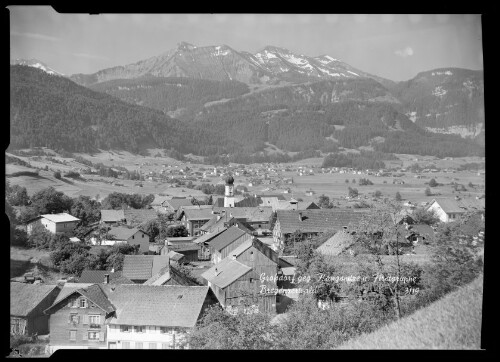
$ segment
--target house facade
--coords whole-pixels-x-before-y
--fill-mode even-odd
[[[108,238],[104,238],[104,239],[100,241],[95,237],[90,238],[91,244],[96,245],[111,246],[117,243],[126,243],[130,245],[139,245],[139,250],[137,251],[141,254],[149,253],[149,235],[145,232],[139,229],[135,228],[130,229],[122,226],[117,227],[111,227],[107,234]]]
[[[67,213],[60,213],[58,214],[45,214],[38,217],[32,220],[27,223],[27,234],[31,235],[33,228],[38,225],[42,226],[50,232],[54,234],[59,233],[69,233],[73,231],[76,227],[80,219],[77,218]]]
[[[436,199],[432,200],[432,201],[427,209],[429,211],[433,211],[438,217],[442,222],[449,222],[457,220],[462,215],[469,211],[479,212],[484,214],[484,200],[468,199],[447,199],[444,198],[440,199]]]
[[[63,288],[64,296],[58,299],[46,312],[50,314],[51,326],[50,341],[49,345],[51,352],[60,349],[168,349],[188,348],[187,335],[202,315],[204,310],[217,301],[207,286],[172,286],[150,285],[114,285],[92,284],[79,288],[68,284]]]
[[[225,309],[231,312],[241,311],[248,312],[266,312],[275,313],[279,306],[277,300],[277,292],[278,284],[276,279],[271,278],[280,273],[280,261],[278,255],[266,245],[255,237],[246,241],[235,249],[231,251],[229,255],[211,268],[202,274],[219,302]]]

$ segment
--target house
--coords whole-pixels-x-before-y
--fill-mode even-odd
[[[210,208],[180,208],[181,217],[181,221],[188,231],[189,235],[196,236],[201,235],[201,227],[214,216],[210,205]]]
[[[170,253],[174,252],[178,254],[182,255],[182,259],[178,262],[182,263],[186,263],[198,261],[198,257],[200,252],[200,245],[192,242],[178,243],[174,244],[167,240],[166,245],[162,250],[161,255],[166,254],[170,255]]]
[[[391,213],[391,217],[394,223],[399,225],[404,224],[414,224],[415,220],[411,217],[412,212],[405,209],[402,210],[393,216]]]
[[[124,258],[122,272],[122,276],[123,276],[131,280],[132,282],[142,284],[156,274],[163,268],[169,265],[169,260],[167,255],[125,255]]]
[[[437,199],[433,199],[430,204],[427,210],[434,211],[439,218],[442,222],[448,222],[453,221],[457,219],[468,211],[475,211],[484,214],[485,203],[483,199],[479,200],[473,199],[462,199],[441,198]]]
[[[233,250],[240,245],[245,241],[251,239],[252,235],[240,229],[236,226],[232,226],[227,229],[218,235],[209,242],[209,246],[211,258],[212,263],[216,264],[226,257]]]
[[[206,308],[217,301],[207,286],[187,286],[79,284],[67,283],[52,306],[45,311],[50,317],[51,330],[49,348],[51,352],[60,349],[173,349],[186,347],[186,334],[194,327]]]
[[[344,229],[336,232],[333,236],[328,239],[315,250],[325,256],[337,256],[343,253],[348,249],[355,243],[356,239],[354,235],[350,232]]]
[[[10,333],[16,335],[46,335],[49,331],[49,317],[42,312],[53,303],[60,291],[60,287],[56,285],[33,284],[18,282],[10,282],[10,325],[11,323]]]
[[[193,286],[198,285],[190,280],[184,275],[175,267],[172,265],[168,265],[161,269],[154,275],[143,283],[143,285],[151,285],[155,286],[164,285],[176,285]],[[171,253],[169,253],[170,258]],[[175,256],[172,254],[173,258]]]
[[[336,231],[343,229],[351,224],[355,225],[360,221],[366,211],[362,210],[344,209],[310,209],[308,210],[278,210],[275,224],[273,230],[273,235],[274,243],[273,248],[276,250],[283,250],[284,243],[295,231],[300,231],[303,239],[307,238],[310,239],[320,233],[333,230]]]
[[[277,296],[278,282],[276,276],[282,267],[291,267],[292,265],[279,258],[276,252],[255,237],[246,240],[236,248],[232,250],[230,254],[201,275],[206,280],[220,304],[227,310],[231,312],[241,310],[247,313],[256,312],[268,312],[275,313],[278,307]]]
[[[251,233],[255,230],[252,228],[243,221],[237,219],[233,217],[228,218],[224,211],[223,215],[218,214],[213,218],[211,219],[200,228],[200,231],[204,234],[209,232],[213,232],[221,230],[226,229],[231,226],[235,225],[239,228],[249,233]]]
[[[273,214],[272,207],[266,206],[260,206],[256,207],[236,207],[232,208],[226,207],[222,208],[218,207],[214,207],[213,211],[216,213],[222,214],[224,211],[228,218],[232,218],[233,217],[238,220],[244,222],[247,228],[251,228],[255,230],[260,229],[269,229],[272,215]]]
[[[190,206],[194,205],[192,204],[190,199],[174,197],[168,200],[164,200],[163,206],[167,212],[177,212],[180,208],[182,206]]]
[[[202,235],[193,241],[195,243],[200,247],[198,255],[198,260],[210,260],[210,251],[209,242],[213,239],[218,235],[227,229],[228,228],[224,228],[219,230],[211,232],[208,232]]]
[[[33,229],[36,225],[41,225],[50,232],[54,234],[59,233],[68,233],[73,231],[81,220],[67,213],[59,213],[57,214],[44,214],[32,219],[27,222],[27,234],[30,235]]]
[[[133,284],[133,282],[127,278],[123,276],[121,271],[95,270],[84,269],[78,279],[77,283],[94,284],[100,284],[98,283],[107,284]]]
[[[107,348],[106,341],[106,329],[112,314],[116,309],[98,284],[70,283],[66,283],[53,304],[43,312],[50,317],[49,321],[50,329],[50,337],[49,348],[51,353],[60,348],[71,349],[103,349]]]
[[[126,243],[130,245],[139,245],[139,250],[137,251],[141,254],[147,253],[149,250],[149,235],[145,232],[139,229],[135,228],[129,228],[122,226],[112,227],[107,233],[107,237],[99,242],[97,238],[93,237],[90,239],[92,244],[95,245],[111,246],[117,243]]]

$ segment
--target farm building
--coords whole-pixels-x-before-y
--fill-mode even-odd
[[[434,211],[439,218],[443,222],[449,222],[455,220],[468,211],[473,211],[480,212],[484,214],[485,204],[484,199],[477,200],[475,199],[461,199],[441,198],[432,200],[430,205],[426,210]]]
[[[107,236],[104,240],[98,241],[96,237],[92,237],[90,240],[93,245],[111,246],[117,243],[126,243],[130,245],[139,245],[139,253],[143,254],[149,252],[149,235],[143,231],[139,229],[135,228],[129,228],[122,226],[113,227],[107,232]]]
[[[99,283],[106,284],[134,284],[129,279],[122,276],[122,272],[120,271],[94,270],[84,269],[78,279],[77,283],[92,283],[101,284]]]
[[[298,230],[301,233],[303,238],[310,238],[326,231],[337,231],[342,230],[351,224],[356,225],[361,219],[365,213],[363,210],[357,211],[350,209],[311,209],[307,210],[278,210],[276,221],[273,231],[273,236],[274,242],[273,249],[278,250],[283,250],[285,240]]]
[[[275,313],[278,307],[276,292],[278,285],[275,279],[260,280],[260,275],[273,276],[279,273],[282,267],[291,267],[291,265],[278,257],[277,253],[256,238],[246,240],[236,248],[231,251],[227,257],[202,274],[203,278],[208,281],[208,285],[212,289],[220,304],[228,311],[243,310],[247,312],[256,311]]]
[[[226,257],[227,257],[230,252],[243,243],[243,242],[252,238],[252,235],[240,229],[236,226],[232,226],[218,235],[213,239],[209,242],[209,246],[211,257],[212,263],[216,264]]]
[[[77,218],[67,213],[61,213],[57,214],[47,214],[41,215],[27,222],[27,234],[30,235],[33,229],[37,225],[41,225],[50,232],[54,234],[59,233],[68,233],[73,231],[76,227],[80,219]]]
[[[56,285],[34,284],[15,282],[10,282],[10,322],[11,324],[10,333],[16,335],[46,335],[49,331],[49,317],[42,312],[53,303],[60,291],[60,287]]]

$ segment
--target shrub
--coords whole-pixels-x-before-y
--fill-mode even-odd
[[[402,198],[400,193],[398,192],[396,192],[395,199],[397,201],[402,201]]]
[[[429,187],[428,186],[425,190],[425,196],[432,196],[432,193]]]
[[[429,182],[429,186],[432,187],[437,187],[438,185],[438,184],[434,178],[432,178]]]
[[[53,176],[57,179],[60,180],[61,178],[61,173],[59,171],[55,171],[57,172],[54,172]]]

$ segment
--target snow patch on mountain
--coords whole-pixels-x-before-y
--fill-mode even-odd
[[[358,74],[351,71],[346,71],[354,75],[359,76]]]
[[[432,76],[439,75],[452,75],[454,74],[450,71],[446,71],[444,72],[432,72]]]
[[[478,123],[474,126],[453,126],[445,128],[424,127],[429,131],[434,133],[449,134],[455,134],[460,135],[463,139],[468,137],[473,138],[478,136],[482,132],[483,128],[483,123]]]

